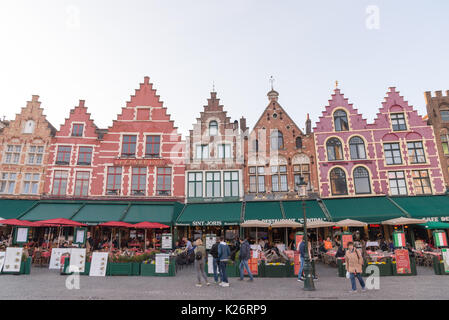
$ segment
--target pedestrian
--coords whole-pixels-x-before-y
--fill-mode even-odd
[[[298,280],[296,280],[301,282],[304,281],[303,272],[305,261],[305,239],[303,238],[297,248],[297,251],[299,251],[300,259],[300,269],[298,275]]]
[[[361,275],[364,262],[362,255],[354,246],[353,242],[348,242],[348,247],[346,251],[345,256],[346,270],[349,275],[351,281],[352,289],[350,292],[355,292],[357,291],[355,278],[357,278],[362,288],[362,291],[365,291],[365,283]]]
[[[216,243],[213,244],[211,248],[209,253],[212,255],[213,259],[213,266],[214,280],[215,284],[220,284],[222,281],[222,277],[219,266],[218,249],[218,247],[220,243],[220,238],[217,237],[216,239]]]
[[[250,260],[250,247],[249,243],[247,239],[240,239],[240,254],[239,252],[240,263],[239,267],[240,273],[240,280],[242,281],[244,278],[244,268],[246,269],[250,279],[249,281],[253,281],[253,276],[251,272],[248,263],[249,258]]]
[[[226,271],[226,266],[230,256],[230,249],[229,247],[224,240],[224,236],[220,237],[220,243],[218,247],[218,256],[220,271],[221,277],[222,282],[219,284],[223,287],[229,287],[229,284]]]
[[[207,276],[205,272],[205,264],[206,250],[202,243],[202,239],[198,239],[194,242],[196,246],[194,250],[195,255],[195,259],[194,263],[197,275],[198,281],[196,285],[197,287],[201,287],[202,285],[202,277],[205,281],[205,283],[208,287],[210,284],[208,281]]]

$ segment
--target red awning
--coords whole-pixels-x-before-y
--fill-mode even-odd
[[[26,220],[10,219],[3,219],[5,220],[0,220],[0,224],[5,225],[17,226],[21,226],[34,227],[38,225],[34,222],[31,222]]]
[[[103,227],[119,227],[130,228],[134,228],[136,227],[132,224],[126,223],[127,222],[115,221],[108,221],[110,222],[103,223],[98,225],[98,226]]]
[[[53,219],[38,221],[34,223],[38,225],[39,226],[74,226],[72,227],[81,226],[85,226],[87,225],[77,222],[68,219],[62,218],[55,218],[57,219]]]
[[[168,226],[163,224],[150,222],[139,222],[141,223],[134,224],[134,228],[143,229],[160,229],[171,228]]]

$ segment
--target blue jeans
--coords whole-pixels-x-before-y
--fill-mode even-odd
[[[240,279],[243,280],[244,276],[244,268],[246,269],[251,280],[253,280],[253,276],[251,272],[248,264],[248,260],[242,260],[241,259],[239,268],[240,274]]]
[[[358,289],[356,287],[356,282],[355,278],[357,277],[358,280],[363,290],[365,288],[365,284],[363,279],[360,273],[355,273],[357,274],[351,273],[350,274],[350,278],[352,287],[352,290],[356,291],[354,290]]]
[[[228,283],[228,278],[226,273],[226,269],[227,261],[220,261],[219,264],[221,278],[222,282],[227,283]]]
[[[300,259],[300,269],[298,275],[298,279],[302,278],[302,275],[305,262],[305,258],[301,256]]]
[[[213,258],[213,267],[214,281],[217,282],[218,282],[219,278],[221,281],[222,277],[221,272],[219,269],[219,260],[217,258]]]

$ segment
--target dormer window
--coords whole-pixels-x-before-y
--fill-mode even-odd
[[[406,122],[405,121],[405,117],[404,113],[395,113],[390,115],[392,126],[393,131],[402,131],[407,130]]]
[[[338,110],[334,112],[334,121],[335,131],[348,131],[349,129],[348,120],[346,112],[343,110]]]
[[[218,125],[217,121],[211,121],[209,124],[209,135],[212,136],[216,136],[218,133]]]

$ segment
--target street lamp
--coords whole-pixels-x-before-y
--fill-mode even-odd
[[[307,183],[305,182],[303,177],[300,177],[300,182],[297,184],[299,196],[301,197],[302,201],[303,214],[304,224],[304,230],[305,252],[305,261],[303,270],[305,275],[304,286],[304,291],[314,291],[315,289],[313,281],[312,270],[312,266],[310,260],[308,246],[307,226],[306,209],[306,204],[305,200],[307,196]]]

